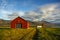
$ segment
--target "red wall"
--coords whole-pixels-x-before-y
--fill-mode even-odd
[[[16,24],[19,23],[23,24],[22,25],[22,28],[28,28],[29,26],[29,22],[28,22],[23,19],[19,17],[17,17],[17,18],[11,21],[11,28],[16,28]]]

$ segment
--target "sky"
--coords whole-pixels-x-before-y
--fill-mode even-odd
[[[35,21],[39,21],[43,20],[51,22],[60,22],[60,15],[59,17],[60,13],[60,0],[0,0],[0,19],[11,20],[12,20],[18,16],[19,16],[27,20]]]

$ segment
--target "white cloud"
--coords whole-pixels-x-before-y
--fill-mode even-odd
[[[60,5],[59,7],[60,3],[56,3],[54,4],[48,4],[40,6],[37,10],[36,8],[36,12],[35,10],[33,11],[27,12],[27,15],[26,13],[24,17],[26,20],[26,18],[31,20],[34,21],[39,21],[44,20],[52,22],[52,21],[56,22],[54,21],[56,20],[60,19],[60,15],[59,17],[60,13]],[[57,19],[57,18],[58,18],[58,19]]]
[[[1,0],[0,6],[0,10],[4,10],[2,9],[12,11],[17,9],[14,9],[15,5],[16,7],[16,2],[13,2],[9,3],[8,0]]]
[[[0,10],[0,18],[3,19],[8,19],[7,16],[7,15],[13,13],[10,11],[4,10]]]
[[[23,18],[27,20],[27,19],[33,21],[39,21],[44,20],[52,22],[52,21],[56,22],[55,21],[57,22],[57,20],[60,20],[60,3],[48,4],[40,6],[39,7],[38,9],[31,11],[24,13],[26,12],[20,11],[14,12],[13,9],[16,5],[15,3],[8,4],[7,0],[2,0],[2,2],[0,8],[0,18],[8,19],[10,19],[8,18],[13,19],[18,16],[23,16]],[[24,6],[27,6],[29,4],[24,4],[23,2]],[[31,5],[34,6],[34,5],[35,4]],[[10,18],[9,16],[10,14]],[[16,10],[16,9],[15,8],[15,10]],[[8,15],[8,16],[7,17],[7,15]]]
[[[29,20],[35,21],[35,19],[38,20],[40,15],[41,14],[37,14],[37,13],[33,11],[29,11],[28,13],[27,11],[23,17],[24,19]]]
[[[54,21],[55,23],[55,19],[56,20],[60,19],[60,15],[59,17],[60,13],[60,8],[57,7],[60,7],[59,5],[60,5],[60,4],[50,4],[50,5],[45,6],[41,8],[43,13],[44,13],[42,17],[41,16],[42,21],[44,19],[47,21],[51,21],[49,22]],[[57,19],[57,18],[58,18],[59,19]]]
[[[23,16],[24,14],[24,12],[20,11],[15,11],[17,12],[12,11],[8,11],[8,10],[1,9],[0,12],[0,18],[3,19],[7,19],[5,20],[11,19],[12,19],[12,20],[18,16]],[[10,15],[10,16],[9,17],[9,15]]]
[[[11,19],[7,16],[10,14],[13,14],[14,17],[14,14],[12,13],[17,12],[15,8],[14,7],[16,6],[16,2],[15,1],[13,2],[8,3],[8,0],[1,0],[0,7],[0,18],[5,19]],[[25,15],[24,14],[24,12],[20,11],[18,11],[19,16]]]
[[[10,14],[9,13],[8,18],[12,20],[19,16],[20,16],[20,17],[24,15],[24,12],[20,11],[16,12],[12,12],[12,14]]]
[[[4,9],[5,8],[7,4],[7,0],[1,0],[2,2],[1,1],[0,6],[1,4],[0,9]]]

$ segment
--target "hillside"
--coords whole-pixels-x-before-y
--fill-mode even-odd
[[[35,22],[27,20],[29,23],[30,21],[30,27],[32,27],[41,26],[43,23],[44,27],[59,27],[60,25],[60,23],[52,23],[45,21],[41,21]],[[9,27],[10,25],[11,20],[6,20],[0,19],[0,27]]]
[[[10,20],[6,20],[0,19],[0,27],[9,27],[10,25]]]

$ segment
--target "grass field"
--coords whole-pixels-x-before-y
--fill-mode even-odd
[[[0,31],[0,40],[26,40],[30,39],[31,40],[36,30],[32,28],[28,29],[11,29],[5,28],[1,28]]]
[[[36,32],[37,36],[37,39],[35,40],[39,39],[37,40],[60,40],[60,28],[38,28]]]
[[[40,28],[34,29],[36,28],[23,29],[14,29],[4,28],[0,28],[0,40],[60,40],[60,28]]]

